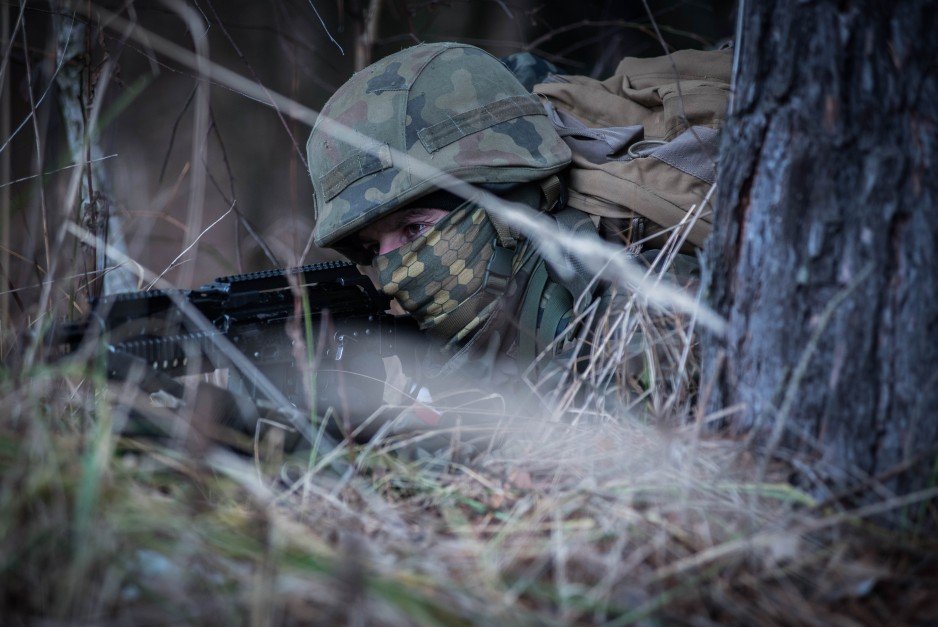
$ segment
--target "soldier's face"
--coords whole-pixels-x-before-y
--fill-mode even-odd
[[[418,238],[424,231],[447,215],[447,210],[432,208],[412,208],[401,210],[380,219],[359,231],[357,237],[361,246],[373,256],[386,254]]]

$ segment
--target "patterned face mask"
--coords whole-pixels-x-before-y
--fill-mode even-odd
[[[431,329],[441,323],[447,316],[479,290],[483,285],[487,266],[494,252],[495,229],[482,207],[467,201],[428,229],[417,239],[389,253],[375,257],[373,263],[384,293],[398,300],[402,307],[417,319],[422,330]]]

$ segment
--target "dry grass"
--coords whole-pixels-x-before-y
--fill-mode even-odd
[[[821,502],[788,481],[794,463],[811,465],[811,459],[763,460],[747,441],[728,438],[712,429],[720,417],[703,413],[707,389],[697,390],[695,294],[664,290],[682,313],[657,311],[646,298],[624,298],[614,316],[590,321],[601,329],[587,371],[548,391],[555,415],[506,419],[499,433],[500,446],[452,457],[406,456],[408,434],[345,447],[343,455],[355,472],[340,478],[328,471],[308,472],[309,458],[302,453],[286,461],[276,449],[259,447],[253,459],[190,436],[184,421],[173,438],[160,440],[125,435],[132,405],[141,401],[131,387],[106,381],[94,363],[52,363],[38,341],[52,319],[78,314],[99,280],[90,251],[69,236],[89,223],[76,217],[85,165],[59,187],[37,178],[50,199],[30,224],[39,235],[33,256],[4,255],[28,268],[17,276],[5,267],[0,319],[0,605],[4,624],[455,624],[781,624],[818,625],[935,624],[938,618],[938,542],[922,528],[879,526],[877,515],[885,511],[908,513],[907,520],[927,520],[916,512],[935,505],[935,490],[852,509],[838,501]],[[134,44],[208,73],[221,84],[310,122],[316,113],[138,29]],[[190,252],[201,236],[201,199],[193,197],[183,247]],[[158,213],[179,190],[188,169],[153,202]],[[674,262],[675,244],[648,273],[651,281]],[[626,367],[637,347],[644,356]],[[193,139],[195,155],[207,133]]]
[[[184,446],[117,436],[111,428],[127,419],[118,391],[85,372],[38,366],[27,378],[4,380],[0,437],[2,560],[0,587],[6,624],[30,623],[39,619],[100,623],[243,623],[347,622],[357,624],[659,624],[924,624],[935,619],[936,552],[934,538],[880,528],[858,516],[829,511],[786,482],[785,468],[772,468],[764,483],[752,482],[755,465],[740,442],[700,438],[693,427],[664,430],[632,420],[603,420],[585,427],[558,422],[532,429],[518,428],[508,444],[462,464],[407,461],[380,446],[347,451],[359,471],[344,482],[327,473],[295,475],[289,484],[270,467],[216,448],[194,458]]]
[[[205,443],[182,427],[170,441],[121,436],[135,397],[130,387],[107,382],[92,364],[37,364],[26,370],[4,370],[0,426],[1,605],[9,622],[149,623],[550,624],[926,624],[937,619],[938,547],[930,534],[877,526],[871,516],[935,499],[934,491],[852,512],[821,502],[787,482],[791,467],[776,461],[763,469],[749,442],[715,435],[698,409],[692,318],[655,312],[636,299],[605,321],[606,340],[595,348],[588,374],[564,386],[581,392],[556,394],[556,415],[506,419],[498,432],[499,445],[468,456],[401,455],[429,434],[391,434],[365,445],[346,444],[343,457],[356,471],[341,478],[327,470],[310,473],[308,452],[286,458],[275,448],[259,445],[253,459]],[[623,365],[639,331],[644,339],[647,370],[638,376]],[[601,388],[606,409],[596,412]]]

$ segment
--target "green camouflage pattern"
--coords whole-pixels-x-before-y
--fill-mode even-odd
[[[419,177],[398,166],[390,149],[395,149],[469,183],[517,183],[537,180],[563,169],[571,160],[570,150],[553,129],[536,96],[531,95],[497,59],[473,46],[451,43],[417,45],[387,57],[352,76],[325,105],[319,119],[328,118],[352,128],[374,140],[368,150],[342,142],[324,131],[319,120],[306,143],[317,216],[314,237],[319,246],[332,246],[364,226],[435,190],[438,177]]]
[[[516,322],[515,311],[510,307],[516,294],[526,286],[530,275],[530,263],[535,257],[533,248],[528,241],[523,241],[515,252],[512,262],[511,279],[504,294],[477,312],[474,318],[472,319],[449,340],[449,345],[458,345],[471,334],[482,327],[498,310],[503,312],[502,319],[508,319],[513,326]]]
[[[396,250],[376,257],[373,263],[384,293],[396,299],[406,311],[418,320],[422,329],[427,329],[439,324],[445,317],[482,288],[487,266],[493,254],[496,233],[483,208],[473,203],[466,203],[427,230],[417,239]]]

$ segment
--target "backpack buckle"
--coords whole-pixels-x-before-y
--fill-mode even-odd
[[[489,292],[499,294],[503,292],[507,286],[512,270],[514,251],[505,247],[501,246],[496,238],[494,241],[494,252],[487,265],[484,283],[484,289]]]

